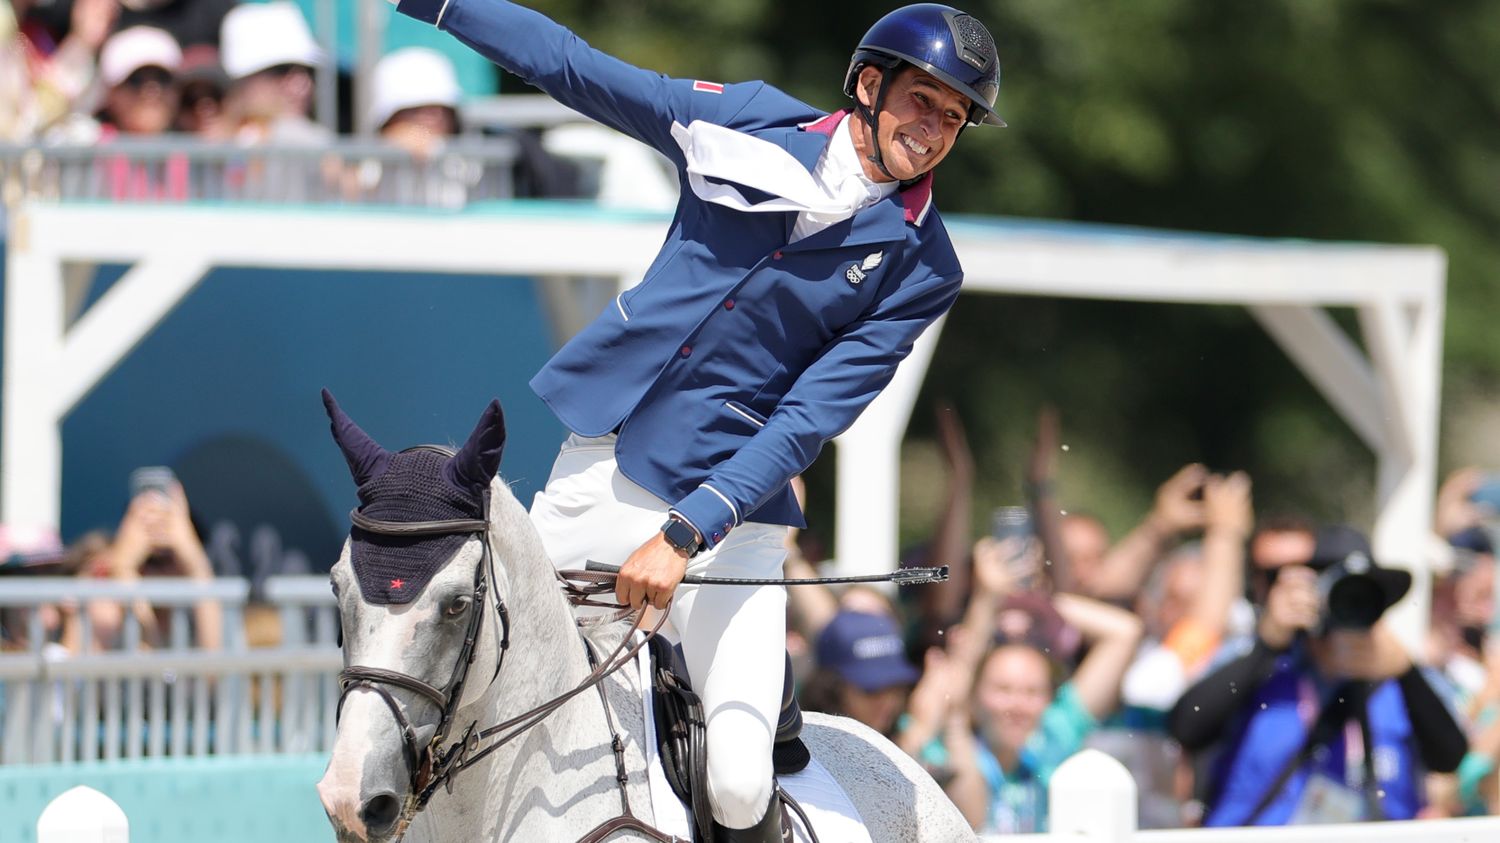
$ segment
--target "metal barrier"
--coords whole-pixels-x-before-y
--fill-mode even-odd
[[[294,634],[279,647],[248,650],[244,632],[246,581],[229,578],[207,582],[161,579],[127,583],[59,578],[9,579],[0,593],[0,608],[23,614],[28,631],[26,651],[0,654],[0,764],[44,763],[256,753],[296,753],[331,750],[342,657],[333,643],[336,628],[328,606],[314,608],[327,618],[313,623],[313,634],[297,635],[300,624],[287,624]],[[83,607],[96,600],[146,604],[172,613],[171,636],[161,649],[142,650],[142,629],[135,612],[127,612],[117,648],[73,654],[45,642],[41,607],[68,604]],[[185,632],[188,611],[204,600],[217,600],[224,614],[224,651],[193,650]],[[296,578],[296,585],[271,584],[269,593],[311,589],[314,581],[328,594],[327,578]],[[86,623],[87,610],[76,614]]]
[[[503,136],[455,136],[429,159],[418,159],[401,148],[383,143],[344,139],[317,145],[249,146],[209,143],[188,137],[149,139],[120,138],[93,145],[0,145],[0,205],[12,207],[24,199],[154,202],[211,201],[316,204],[377,204],[457,209],[476,201],[513,198],[518,150],[517,142]]]

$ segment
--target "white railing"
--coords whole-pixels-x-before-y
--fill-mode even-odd
[[[1136,785],[1127,767],[1099,750],[1083,750],[1059,767],[1049,783],[1049,813],[1051,833],[982,838],[988,843],[1486,843],[1500,840],[1500,818],[1489,818],[1274,827],[1138,831]]]
[[[268,594],[286,601],[281,613],[288,635],[279,647],[251,650],[246,648],[243,616],[248,587],[242,579],[207,581],[156,579],[127,583],[59,578],[14,578],[0,587],[0,610],[23,617],[28,639],[26,651],[0,654],[0,764],[43,763],[253,753],[297,753],[329,750],[332,746],[341,656],[335,644],[336,627],[326,577],[268,581]],[[125,612],[118,648],[69,653],[54,645],[45,647],[40,606],[70,604],[83,608],[99,599],[130,606],[138,601],[171,613],[171,638],[160,649],[142,650],[143,630],[135,612]],[[189,612],[204,600],[217,601],[223,613],[225,650],[192,649],[186,633]],[[85,642],[93,639],[86,611],[77,611]]]

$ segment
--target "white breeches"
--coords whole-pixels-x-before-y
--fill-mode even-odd
[[[783,586],[681,586],[676,591],[665,630],[683,647],[694,690],[702,700],[706,716],[709,790],[716,820],[729,828],[750,828],[760,819],[770,800],[773,776],[772,749],[780,707],[784,671],[786,594]],[[536,495],[529,514],[557,568],[582,569],[588,559],[618,565],[662,527],[670,505],[620,474],[614,455],[615,435],[593,438],[570,435],[560,450],[545,489]],[[749,578],[781,578],[787,528],[748,522],[734,529],[720,545],[693,558],[687,573]]]

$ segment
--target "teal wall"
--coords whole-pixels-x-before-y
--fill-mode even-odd
[[[18,766],[0,767],[0,842],[33,843],[36,839],[36,820],[53,798],[77,785],[87,785],[109,796],[123,809],[129,822],[131,843],[311,843],[335,840],[314,788],[328,761],[325,755],[297,755],[159,759],[78,765]]]

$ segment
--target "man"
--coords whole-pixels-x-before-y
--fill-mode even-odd
[[[779,588],[677,587],[686,571],[759,578],[780,576],[786,527],[805,525],[788,482],[881,391],[916,337],[956,299],[962,274],[948,236],[931,205],[932,173],[967,124],[1004,125],[993,110],[1000,75],[993,40],[978,20],[949,7],[925,4],[901,8],[875,23],[854,55],[843,90],[856,101],[854,113],[825,114],[761,82],[736,84],[670,79],[602,54],[542,15],[501,0],[401,0],[399,11],[448,30],[491,59],[577,110],[656,148],[678,166],[684,190],[664,245],[645,277],[561,349],[531,384],[572,433],[531,513],[555,564],[578,569],[588,559],[623,563],[616,592],[622,603],[666,607],[706,713],[709,785],[719,841],[780,840],[779,811],[772,811],[771,752],[784,672],[785,591]]]
[[[1210,773],[1205,826],[1270,825],[1414,819],[1423,806],[1422,773],[1455,771],[1467,750],[1464,732],[1399,641],[1379,618],[1410,589],[1411,574],[1376,564],[1366,537],[1349,527],[1335,526],[1318,530],[1310,560],[1276,568],[1251,651],[1207,676],[1183,695],[1169,716],[1169,729],[1186,751],[1198,752],[1218,742],[1223,748]]]
[[[234,139],[245,144],[323,144],[332,138],[330,132],[310,118],[315,91],[312,71],[325,59],[298,7],[288,0],[274,0],[264,3],[246,3],[232,8],[222,20],[220,42],[220,55],[223,69],[230,80],[224,106],[234,124]]]

